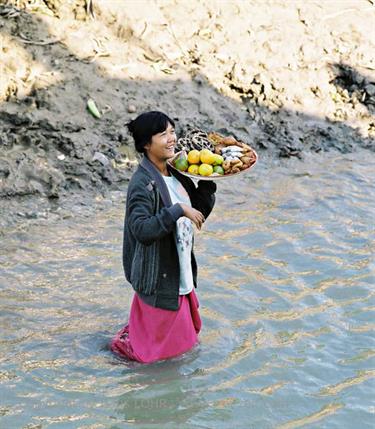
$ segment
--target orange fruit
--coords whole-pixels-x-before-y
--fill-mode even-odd
[[[198,150],[194,149],[190,151],[189,150],[188,156],[188,160],[189,164],[199,164],[200,162],[200,153]]]
[[[213,173],[213,169],[212,165],[206,164],[207,163],[202,163],[199,167],[199,174],[202,176],[209,176]]]
[[[208,149],[202,149],[200,152],[200,161],[204,164],[213,164],[215,160],[215,154]]]
[[[188,171],[189,173],[198,175],[199,173],[199,166],[195,164],[193,164],[189,166]]]

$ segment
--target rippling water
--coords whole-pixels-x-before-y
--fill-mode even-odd
[[[196,234],[196,251],[200,268],[199,298],[204,325],[199,346],[179,358],[150,365],[126,362],[111,354],[107,347],[110,338],[126,321],[132,293],[123,276],[121,262],[123,203],[119,201],[106,210],[89,217],[78,217],[46,226],[30,226],[9,232],[0,243],[0,428],[7,428],[170,428],[371,428],[375,423],[374,388],[375,365],[374,317],[375,159],[369,152],[346,155],[312,156],[304,162],[289,160],[286,166],[260,164],[250,175],[220,183],[216,208],[202,230]]]

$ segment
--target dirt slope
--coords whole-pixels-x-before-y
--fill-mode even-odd
[[[375,7],[370,0],[286,1],[140,1],[83,0],[77,1],[0,1],[0,195],[2,199],[39,196],[55,199],[79,194],[91,197],[112,189],[123,189],[136,158],[124,124],[143,110],[161,110],[176,118],[181,136],[189,126],[231,133],[254,146],[262,156],[302,157],[304,151],[336,150],[346,152],[362,147],[374,151],[375,119]],[[86,103],[91,96],[103,113],[99,120],[88,113]]]

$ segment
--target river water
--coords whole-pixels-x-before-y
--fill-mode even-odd
[[[0,246],[0,428],[68,428],[224,428],[371,428],[375,422],[374,388],[375,362],[374,316],[375,160],[372,153],[364,151],[348,155],[309,155],[304,162],[290,159],[285,165],[261,161],[251,173],[219,183],[217,205],[202,231],[196,233],[195,248],[200,269],[198,293],[203,324],[199,345],[181,357],[149,365],[128,362],[113,355],[108,349],[108,341],[126,321],[132,294],[123,277],[121,255],[124,195],[104,210],[44,224],[29,224],[3,235]]]

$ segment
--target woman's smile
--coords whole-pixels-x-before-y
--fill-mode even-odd
[[[174,154],[175,142],[174,142],[167,144],[166,148],[168,152],[172,154],[173,157]]]

